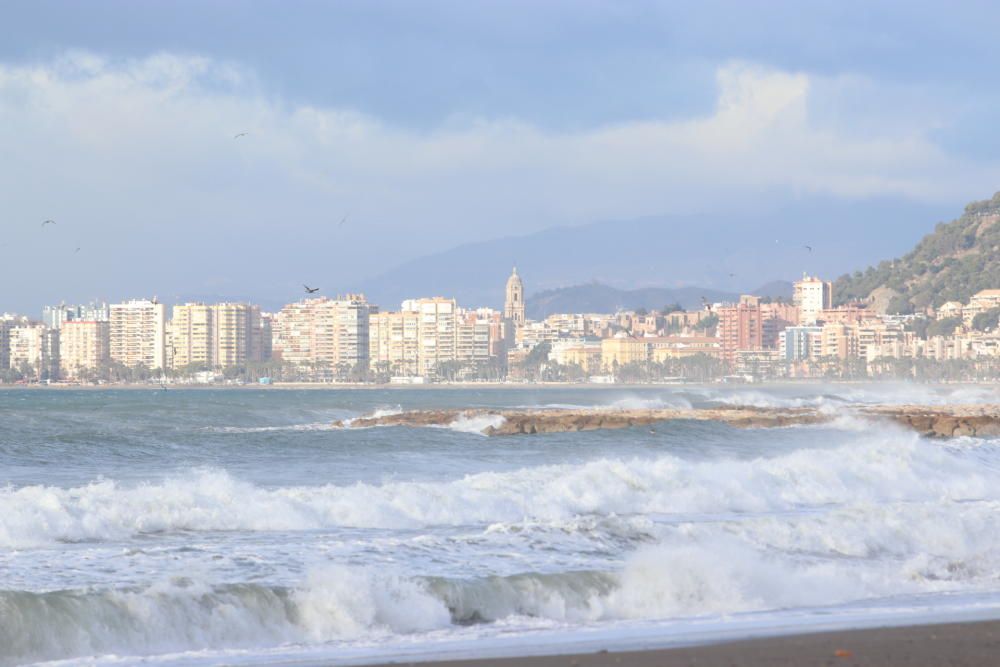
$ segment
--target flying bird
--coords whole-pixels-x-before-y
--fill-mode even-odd
[[[307,285],[303,284],[303,286],[306,292],[310,294],[317,292],[321,288],[311,288]]]
[[[813,250],[812,246],[806,245],[802,246],[809,252],[812,252]]]
[[[56,224],[55,220],[47,219],[41,223],[42,228],[46,225],[51,224]]]
[[[731,278],[735,277],[736,274],[734,273],[730,273],[729,276]]]
[[[344,215],[340,222],[339,221],[338,227],[342,227],[347,221],[349,216],[349,214],[345,214],[347,215]]]
[[[75,251],[74,249],[74,254],[79,252],[81,249],[81,247],[76,247]]]
[[[234,135],[233,139],[237,139],[244,136],[248,136],[249,132],[241,132]]]

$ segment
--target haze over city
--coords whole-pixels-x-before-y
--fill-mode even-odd
[[[738,292],[807,272],[833,277],[902,253],[924,234],[1000,183],[994,127],[998,46],[969,34],[967,24],[990,25],[999,10],[986,2],[943,9],[929,5],[814,3],[737,4],[587,3],[280,3],[276,2],[72,3],[8,3],[0,27],[0,188],[6,256],[0,267],[0,282],[10,285],[0,309],[37,313],[42,304],[157,295],[168,303],[199,296],[285,303],[307,281],[333,292],[364,291],[381,303],[403,298],[377,277],[406,262],[407,285],[439,294],[441,283],[474,283],[460,301],[482,300],[517,262],[535,290],[597,281],[620,287],[689,285]],[[606,232],[575,235],[572,229],[481,248],[483,277],[441,271],[433,255],[463,244],[604,222]],[[636,219],[643,240],[608,251],[609,229]],[[553,250],[574,241],[576,262]],[[680,250],[677,236],[705,229]]]

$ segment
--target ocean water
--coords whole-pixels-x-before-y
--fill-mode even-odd
[[[964,618],[1000,618],[1000,439],[929,440],[890,425],[873,426],[850,417],[844,405],[856,402],[962,403],[1000,400],[997,386],[837,385],[802,384],[772,387],[528,388],[77,390],[0,390],[0,666],[52,661],[63,664],[338,664],[663,645],[801,630]],[[709,406],[724,404],[815,406],[839,417],[827,425],[758,430],[682,421],[651,429],[486,438],[477,419],[442,428],[334,429],[330,422],[385,411],[456,406]]]

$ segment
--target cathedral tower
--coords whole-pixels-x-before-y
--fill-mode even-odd
[[[512,321],[516,328],[524,325],[525,319],[524,287],[515,267],[506,284],[506,293],[504,311],[504,315],[505,319]]]

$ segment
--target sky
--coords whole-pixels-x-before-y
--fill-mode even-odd
[[[503,2],[254,1],[0,0],[0,309],[37,314],[45,303],[158,296],[165,301],[196,294],[277,300],[299,298],[302,283],[317,284],[327,293],[345,292],[407,260],[467,243],[567,226],[654,216],[731,213],[734,226],[745,207],[778,206],[811,196],[847,201],[889,197],[959,214],[966,203],[1000,190],[1000,44],[986,28],[1000,23],[1000,4],[985,2],[720,2],[507,1]],[[928,217],[912,221],[921,234],[940,220]],[[873,227],[869,233],[884,243],[892,232]]]

